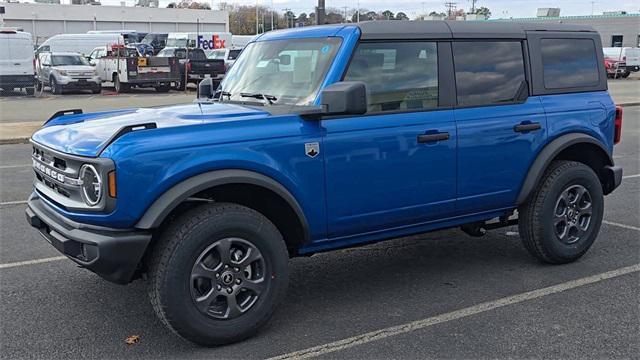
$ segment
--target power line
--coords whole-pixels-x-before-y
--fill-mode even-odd
[[[452,15],[456,8],[457,3],[455,2],[446,2],[445,5],[446,8],[447,6],[447,18],[450,19],[451,19]]]

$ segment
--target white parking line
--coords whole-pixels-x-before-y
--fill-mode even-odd
[[[10,263],[0,264],[0,269],[11,268],[15,267],[31,265],[44,263],[63,260],[68,258],[65,256],[58,256],[56,257],[45,258],[23,261]]]
[[[510,296],[476,305],[440,315],[374,331],[340,340],[326,344],[309,348],[270,358],[269,360],[300,359],[315,357],[347,349],[352,347],[430,327],[431,326],[467,317],[481,313],[562,292],[583,286],[592,284],[617,277],[640,271],[640,264],[634,265],[566,282],[560,284]]]
[[[23,167],[30,167],[33,165],[31,164],[27,164],[25,165],[8,165],[0,166],[0,169],[20,168]]]
[[[2,202],[1,201],[0,206],[7,205],[14,205],[25,204],[29,201],[25,200],[21,200],[23,201],[14,201]]]
[[[603,223],[610,225],[619,227],[632,230],[640,231],[640,227],[637,227],[629,225],[619,223],[615,222],[607,221],[608,220],[603,220]]]
[[[636,175],[631,175],[623,176],[622,179],[635,178],[640,177],[640,174],[634,174]]]

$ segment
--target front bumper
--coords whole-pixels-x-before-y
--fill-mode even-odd
[[[95,81],[91,79],[69,79],[64,82],[58,82],[59,85],[66,89],[96,89],[101,88],[101,83]]]
[[[145,231],[112,229],[74,222],[62,216],[50,208],[48,204],[39,198],[36,194],[32,194],[28,202],[26,217],[30,225],[38,229],[41,235],[59,251],[81,266],[88,269],[109,281],[120,284],[126,284],[132,280],[144,253],[151,238],[151,234]]]

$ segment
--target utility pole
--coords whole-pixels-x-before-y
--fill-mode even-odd
[[[325,24],[325,0],[318,0],[318,5],[316,11],[316,17],[317,25],[321,25]]]
[[[282,10],[286,13],[284,14],[286,25],[287,23],[287,28],[289,28],[289,14],[288,14],[291,9],[289,8],[285,8]]]
[[[474,14],[475,14],[475,5],[478,0],[470,0],[472,3],[471,12],[469,13]]]
[[[591,1],[591,14],[593,17],[594,13],[594,5],[595,1]]]
[[[256,15],[256,35],[258,35],[259,23],[258,4],[258,0],[256,0],[256,12],[255,17]]]
[[[357,7],[356,22],[359,23],[360,21],[360,0],[358,0],[357,3]]]
[[[273,0],[271,0],[271,5],[270,9],[271,15],[271,31],[273,31],[274,27],[274,13],[273,4]]]
[[[343,23],[346,23],[347,21],[347,12],[348,6],[343,6],[344,12]]]
[[[453,13],[456,7],[457,3],[453,2],[446,2],[445,5],[446,8],[447,6],[447,19],[451,19]]]

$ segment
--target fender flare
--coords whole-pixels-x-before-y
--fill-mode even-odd
[[[582,133],[571,133],[559,137],[550,142],[541,150],[528,171],[516,201],[517,206],[523,204],[534,189],[541,179],[545,170],[551,163],[558,154],[570,146],[581,143],[586,143],[596,145],[607,157],[607,166],[613,166],[613,159],[603,144],[595,138],[589,135]]]
[[[233,169],[206,172],[192,177],[182,181],[172,187],[155,200],[134,227],[140,229],[150,229],[157,228],[164,220],[175,208],[189,197],[209,188],[221,185],[232,184],[248,184],[260,186],[272,191],[285,200],[294,211],[302,225],[305,237],[305,241],[308,237],[308,223],[300,205],[295,198],[283,185],[271,178],[256,172],[245,170]]]

